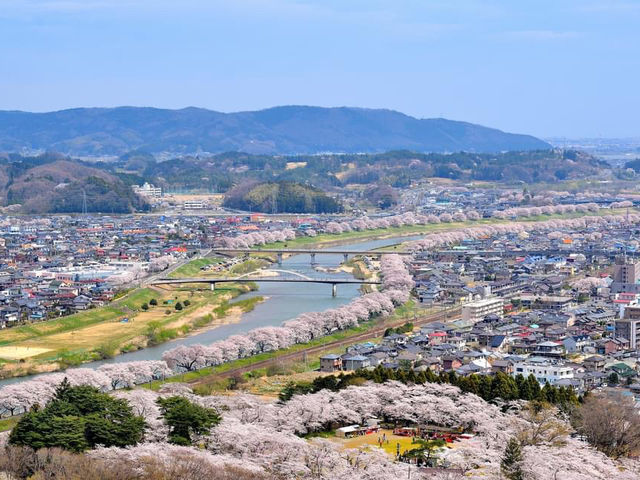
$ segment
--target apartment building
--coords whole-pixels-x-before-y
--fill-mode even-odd
[[[503,311],[503,298],[491,297],[465,304],[462,308],[462,316],[463,320],[475,323],[481,321],[488,315],[493,314],[502,317]]]

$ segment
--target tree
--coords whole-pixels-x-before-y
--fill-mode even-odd
[[[524,473],[522,468],[523,462],[523,456],[520,444],[516,438],[512,437],[507,444],[501,462],[501,471],[508,480],[524,480]]]
[[[149,309],[149,305],[147,303],[143,303],[141,306],[141,309],[145,311],[147,311]]]
[[[557,410],[551,405],[544,402],[536,401],[530,401],[523,411],[523,418],[527,421],[519,426],[517,436],[521,446],[546,444],[547,445],[562,445],[565,441],[569,433],[568,425],[556,417]]]
[[[589,395],[575,413],[572,422],[577,431],[584,436],[589,443],[607,455],[616,458],[629,455],[640,448],[640,417],[637,412],[633,398],[620,394],[615,395]]]
[[[165,398],[160,398],[156,401],[160,407],[162,416],[170,429],[169,436],[169,442],[178,445],[192,445],[192,435],[201,435],[209,432],[209,430],[220,422],[221,418],[214,409],[206,408],[193,403],[184,397],[176,396]]]
[[[179,311],[183,309],[183,306],[181,302],[178,302],[176,303],[174,308]]]
[[[145,426],[144,418],[135,415],[126,400],[114,398],[90,386],[71,386],[66,377],[56,390],[54,397],[43,410],[35,404],[30,411],[22,417],[10,434],[9,443],[13,445],[30,447],[36,449],[48,447],[57,447],[76,452],[80,452],[99,445],[124,447],[137,444],[143,437]]]
[[[185,307],[191,306],[189,305],[191,304],[190,300],[186,299],[183,303]]]
[[[149,303],[152,306],[156,306],[158,305],[158,301],[154,298],[152,298]]]
[[[612,372],[608,377],[607,380],[610,386],[611,385],[615,385],[619,384],[619,377],[617,373],[616,372]]]
[[[413,443],[418,446],[404,453],[403,456],[410,459],[415,458],[418,462],[419,466],[424,461],[427,466],[432,467],[436,466],[438,458],[437,457],[437,452],[447,444],[443,439],[424,440],[426,439],[414,439]]]

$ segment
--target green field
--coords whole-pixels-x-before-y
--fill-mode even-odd
[[[179,278],[194,277],[198,276],[202,274],[201,267],[202,267],[218,263],[222,263],[223,259],[219,257],[213,258],[201,258],[193,260],[177,269],[169,274],[169,278]]]
[[[4,432],[13,429],[13,428],[18,422],[20,418],[21,417],[11,417],[13,418],[1,419],[0,420],[0,432]]]

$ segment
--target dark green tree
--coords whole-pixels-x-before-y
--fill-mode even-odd
[[[160,398],[156,401],[160,407],[161,414],[166,424],[170,427],[169,438],[169,442],[179,445],[192,445],[192,435],[201,435],[209,432],[209,430],[220,422],[221,418],[214,409],[206,408],[193,403],[184,397],[175,396],[166,398]]]
[[[30,447],[36,449],[48,447],[58,447],[75,452],[79,452],[92,448],[98,445],[124,447],[137,444],[143,437],[145,426],[144,418],[135,415],[127,402],[122,399],[117,399],[90,386],[81,386],[71,387],[66,380],[57,388],[55,396],[43,410],[36,406],[21,418],[10,434],[9,442],[14,445]]]
[[[149,303],[152,306],[156,306],[158,305],[158,301],[154,298],[152,298]]]
[[[511,377],[499,371],[493,378],[491,385],[491,399],[500,398],[506,401],[513,400],[518,398],[518,392],[515,380]]]
[[[182,303],[178,302],[176,303],[174,308],[179,311],[183,309],[183,307]]]
[[[541,398],[541,390],[540,385],[538,381],[532,373],[527,377],[526,381],[531,399],[533,400]]]
[[[509,441],[505,449],[501,462],[501,473],[509,480],[524,480],[524,474],[522,468],[523,456],[520,444],[517,439],[512,437]]]

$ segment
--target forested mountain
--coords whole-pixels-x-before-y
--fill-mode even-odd
[[[103,169],[57,155],[48,154],[37,157],[23,157],[16,155],[0,155],[0,201],[3,206],[11,206],[25,213],[66,213],[81,212],[86,208],[86,212],[127,213],[148,208],[145,202],[135,194],[125,182]]]
[[[532,136],[513,134],[469,123],[442,119],[417,119],[395,111],[341,107],[327,108],[300,106],[286,106],[251,112],[223,113],[197,108],[174,110],[132,107],[106,108],[81,108],[45,113],[0,111],[0,150],[19,151],[25,148],[53,150],[74,155],[118,155],[131,150],[142,149],[153,153],[164,152],[181,153],[240,151],[252,153],[285,154],[380,152],[398,149],[405,149],[420,152],[452,152],[456,151],[495,152],[510,150],[530,150],[551,148],[549,144]]]

